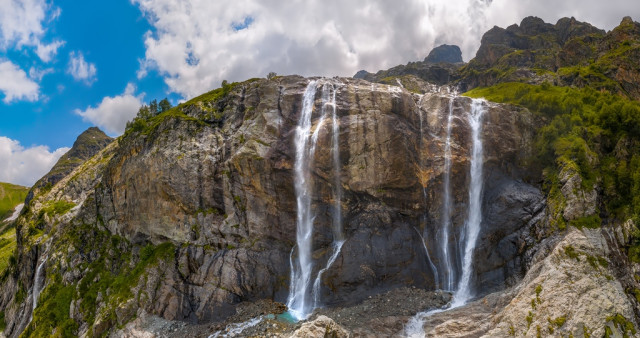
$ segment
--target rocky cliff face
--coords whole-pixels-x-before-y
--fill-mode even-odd
[[[114,140],[96,127],[90,127],[78,136],[71,149],[60,158],[53,167],[46,175],[36,182],[30,191],[24,204],[28,205],[35,195],[39,193],[41,189],[49,189],[72,171],[97,153]]]
[[[443,44],[433,49],[424,60],[425,62],[434,63],[459,63],[463,62],[462,55],[461,51],[459,47],[454,45],[449,45]]]
[[[242,83],[210,102],[205,95],[155,118],[145,130],[130,132],[66,176],[49,191],[34,197],[29,212],[17,220],[20,265],[32,268],[16,270],[6,282],[2,300],[9,335],[19,332],[29,321],[32,293],[42,291],[38,304],[50,305],[47,299],[59,297],[60,289],[70,292],[69,328],[72,332],[97,334],[118,323],[126,323],[139,308],[166,318],[199,322],[224,318],[233,313],[234,304],[265,298],[285,302],[288,291],[291,251],[296,242],[296,212],[293,169],[294,153],[292,138],[300,115],[302,94],[310,80],[298,77],[283,77],[272,81],[256,80]],[[426,252],[439,267],[437,234],[440,223],[447,119],[451,108],[451,178],[454,233],[461,233],[468,197],[470,134],[468,116],[471,99],[449,95],[447,89],[421,83],[422,94],[415,94],[401,88],[348,79],[317,79],[317,86],[335,86],[339,134],[340,181],[344,194],[341,204],[346,241],[339,256],[321,278],[321,293],[324,304],[351,304],[369,295],[402,286],[434,289],[437,282]],[[520,279],[525,270],[527,249],[536,239],[530,235],[545,206],[540,190],[522,180],[533,176],[517,163],[526,161],[537,120],[526,110],[487,104],[482,137],[486,146],[484,203],[495,217],[484,218],[474,277],[479,293],[500,289]],[[312,125],[318,132],[315,157],[311,160],[314,210],[313,257],[317,271],[328,261],[332,236],[331,226],[332,184],[331,124],[319,123],[323,101],[319,90],[314,102]],[[27,332],[34,332],[47,321],[36,311]],[[128,292],[118,289],[117,275],[130,277]],[[38,291],[38,277],[44,281]],[[144,269],[143,279],[136,269]],[[22,299],[15,292],[29,296]],[[36,276],[41,265],[42,276]]]
[[[438,307],[451,299],[449,292],[429,292],[438,289],[454,292],[465,271],[470,274],[471,294],[482,299],[426,318],[418,328],[426,334],[460,336],[632,334],[638,328],[638,267],[626,255],[639,232],[633,220],[611,220],[603,229],[558,229],[557,218],[571,221],[597,216],[600,194],[596,184],[585,188],[575,166],[563,167],[557,174],[558,195],[551,199],[542,192],[543,174],[535,161],[534,140],[538,131],[549,118],[522,108],[458,96],[450,87],[426,83],[421,72],[445,69],[439,83],[451,82],[452,69],[472,86],[507,78],[475,77],[474,66],[489,71],[502,62],[525,69],[550,67],[562,75],[558,65],[578,54],[566,46],[594,38],[605,53],[622,46],[635,31],[636,24],[627,19],[609,34],[567,18],[552,26],[530,17],[518,26],[488,31],[478,55],[469,65],[416,63],[417,74],[407,73],[408,65],[378,74],[360,74],[366,79],[380,81],[383,74],[391,84],[373,83],[363,79],[282,77],[255,79],[224,86],[160,114],[133,121],[123,136],[112,142],[105,135],[86,151],[69,152],[75,164],[42,179],[50,184],[34,189],[27,208],[15,222],[17,248],[1,281],[0,299],[5,335],[68,336],[136,335],[147,318],[166,328],[252,318],[249,322],[226,327],[229,332],[251,325],[257,334],[305,335],[331,331],[336,335],[401,335],[415,308]],[[304,325],[290,326],[266,314],[282,312],[291,288],[296,262],[302,254],[298,228],[303,218],[311,221],[309,278],[323,315]],[[471,206],[480,200],[479,236],[472,250],[471,270],[464,269],[464,253]],[[405,301],[413,311],[372,316],[371,309],[402,307]],[[310,112],[306,147],[299,147],[304,109]],[[473,164],[482,166],[478,196],[472,198]],[[482,147],[480,164],[473,152],[479,141]],[[300,215],[302,201],[308,201],[308,216]],[[302,158],[306,172],[298,176]],[[203,328],[210,333],[223,327]],[[326,112],[335,108],[335,119]]]
[[[465,90],[480,86],[489,86],[503,82],[525,82],[538,84],[546,81],[553,84],[564,86],[588,87],[612,92],[634,99],[640,98],[639,90],[633,83],[638,76],[637,71],[632,65],[638,63],[638,49],[640,45],[640,24],[627,17],[623,19],[619,26],[607,33],[587,23],[580,22],[573,18],[562,18],[554,25],[546,23],[535,17],[527,17],[518,25],[513,25],[506,28],[495,27],[484,34],[481,45],[474,59],[461,69],[458,77],[460,88]]]

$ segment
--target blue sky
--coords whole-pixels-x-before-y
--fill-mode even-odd
[[[138,60],[144,58],[145,50],[143,39],[145,32],[152,28],[135,5],[124,1],[62,1],[56,4],[61,13],[48,26],[43,41],[64,40],[64,42],[50,62],[43,62],[30,48],[19,48],[8,50],[4,57],[12,61],[27,72],[32,66],[36,69],[52,69],[52,73],[45,75],[40,83],[40,94],[43,98],[34,102],[24,100],[0,104],[3,122],[0,126],[0,135],[19,140],[22,145],[27,146],[44,144],[53,149],[70,145],[78,134],[94,124],[89,121],[84,121],[73,111],[97,104],[105,96],[114,96],[122,93],[129,82],[135,84],[140,93],[145,92],[144,99],[171,97],[177,99],[178,95],[167,95],[167,87],[157,73],[153,73],[141,80],[136,79],[136,73],[140,66]],[[77,57],[81,53],[87,63],[95,66],[96,71],[92,81],[75,80],[68,70],[71,52]]]
[[[310,0],[284,3],[280,0],[236,0],[232,2],[203,0],[136,0],[88,1],[32,0],[0,0],[0,170],[0,181],[31,185],[48,170],[85,128],[96,125],[112,136],[118,136],[143,102],[168,97],[174,104],[219,86],[222,80],[236,81],[264,76],[268,73],[334,76],[350,76],[361,69],[375,71],[424,58],[433,47],[443,43],[460,45],[465,61],[473,57],[483,33],[495,25],[505,27],[533,14],[553,23],[563,16],[572,16],[605,29],[613,29],[626,14],[640,20],[640,5],[634,1],[612,0],[603,8],[600,0],[533,1],[495,0],[406,0],[402,6],[387,0],[355,1],[333,0]]]

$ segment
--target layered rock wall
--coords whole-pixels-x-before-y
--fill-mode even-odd
[[[264,298],[286,301],[289,283],[290,255],[295,244],[296,214],[293,167],[294,155],[293,139],[301,110],[302,94],[309,80],[301,77],[281,77],[274,80],[254,80],[236,85],[228,94],[214,101],[195,100],[172,110],[144,131],[130,132],[62,180],[51,191],[34,197],[33,208],[17,222],[22,241],[20,261],[33,266],[43,260],[43,254],[60,258],[60,264],[47,264],[45,284],[51,285],[53,276],[60,275],[65,286],[80,282],[91,273],[91,262],[110,261],[119,250],[133,251],[132,263],[113,263],[114,272],[134,265],[138,256],[143,261],[143,245],[169,243],[176,247],[162,264],[149,268],[145,278],[134,281],[133,300],[118,304],[117,323],[125,323],[138,307],[170,319],[197,321],[219,320],[233,313],[233,304]],[[460,234],[466,217],[471,139],[467,120],[471,99],[455,96],[446,89],[422,83],[420,95],[399,87],[338,78],[318,80],[318,87],[328,83],[336,88],[336,103],[339,126],[340,183],[344,193],[341,206],[346,241],[338,258],[321,278],[321,296],[324,304],[353,303],[371,294],[406,285],[434,290],[436,281],[424,247],[438,268],[439,232],[447,121],[451,100],[453,109],[451,182],[454,232]],[[538,122],[529,111],[487,103],[482,138],[485,144],[484,216],[473,275],[479,295],[511,284],[524,274],[526,250],[532,239],[530,235],[545,205],[540,191],[529,183],[532,176],[521,166],[531,153],[533,132]],[[329,257],[332,240],[331,213],[334,180],[331,149],[332,123],[319,123],[322,100],[318,90],[312,117],[312,130],[318,129],[317,148],[312,163],[312,207],[315,215],[313,241],[314,277]],[[113,246],[83,247],[83,243],[63,246],[63,233],[88,227],[113,237]],[[113,318],[97,316],[95,326],[81,310],[82,304],[74,299],[72,315],[82,330],[106,328]],[[66,200],[74,206],[59,215],[40,217],[50,200]],[[16,333],[29,309],[8,311],[9,332]],[[16,277],[27,291],[33,285],[33,270],[20,270]],[[46,236],[34,238],[27,230],[35,224]],[[1,305],[19,306],[16,299],[6,296]],[[109,301],[96,299],[98,309],[108,309]]]

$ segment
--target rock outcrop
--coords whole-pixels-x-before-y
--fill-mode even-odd
[[[302,327],[295,331],[290,337],[293,338],[303,338],[301,337],[318,338],[332,337],[339,338],[347,338],[352,336],[346,330],[338,325],[330,318],[321,315],[314,320],[303,324]]]
[[[568,232],[546,256],[538,255],[538,261],[534,263],[510,303],[493,319],[496,326],[485,334],[489,337],[514,335],[532,337],[540,333],[544,335],[605,336],[605,330],[614,336],[636,335],[638,326],[634,309],[635,305],[629,298],[620,282],[614,277],[615,273],[610,266],[610,260],[616,247],[610,247],[606,239],[606,230],[576,229],[571,227]]]
[[[439,46],[432,49],[424,61],[430,63],[459,63],[463,62],[462,55],[461,51],[459,47],[455,45],[448,45],[444,44]]]
[[[572,336],[577,337],[600,336],[636,336],[638,331],[637,302],[634,295],[629,295],[620,274],[629,274],[621,272],[614,262],[623,259],[619,252],[626,244],[610,234],[611,229],[582,229],[570,228],[566,233],[549,238],[539,244],[540,250],[533,256],[532,264],[525,277],[514,288],[488,295],[463,307],[433,314],[427,317],[424,323],[424,331],[427,337],[501,337]],[[630,227],[625,233],[633,231]]]

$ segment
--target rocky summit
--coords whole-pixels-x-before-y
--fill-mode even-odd
[[[640,107],[635,90],[633,60],[640,45],[639,24],[628,18],[609,33],[567,17],[552,25],[531,17],[505,29],[496,27],[485,34],[475,58],[464,64],[459,47],[443,45],[433,50],[425,60],[372,74],[362,70],[354,78],[281,76],[230,83],[157,114],[139,114],[115,140],[93,127],[79,136],[72,149],[31,190],[22,210],[6,227],[15,233],[15,242],[0,275],[1,336],[223,337],[228,336],[340,337],[408,336],[412,337],[597,336],[628,337],[640,335],[640,233],[637,222],[640,211]]]

